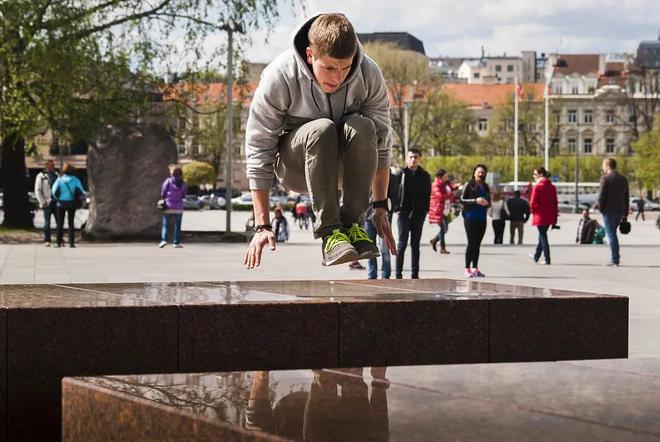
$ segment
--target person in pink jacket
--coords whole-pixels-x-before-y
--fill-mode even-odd
[[[447,172],[443,169],[439,169],[436,173],[434,182],[432,184],[429,214],[429,223],[439,225],[439,231],[430,241],[433,250],[437,252],[437,243],[440,242],[440,254],[449,254],[446,248],[445,235],[448,229],[448,218],[451,208],[452,188],[448,178]]]
[[[533,177],[536,183],[532,190],[530,200],[530,207],[532,214],[532,225],[537,226],[539,233],[539,240],[533,258],[535,262],[539,262],[540,257],[543,252],[546,266],[551,263],[550,250],[547,233],[550,227],[556,224],[558,215],[558,205],[557,192],[555,187],[548,178],[549,174],[542,166],[534,170]]]

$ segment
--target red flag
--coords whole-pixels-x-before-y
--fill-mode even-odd
[[[516,84],[515,87],[515,92],[519,98],[523,98],[522,97],[524,94],[524,89],[522,85],[520,84]]]

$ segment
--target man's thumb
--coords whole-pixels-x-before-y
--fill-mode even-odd
[[[269,236],[268,240],[269,244],[270,250],[274,250],[276,249],[275,238],[274,236]]]

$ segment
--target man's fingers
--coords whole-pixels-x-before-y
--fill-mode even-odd
[[[256,244],[255,257],[255,266],[257,267],[260,265],[262,252],[263,248],[265,244],[261,241]]]
[[[396,249],[396,245],[392,234],[390,230],[388,228],[387,230],[385,238],[385,239],[391,254],[395,256],[397,251]]]
[[[274,251],[276,248],[275,239],[274,235],[268,235],[268,241],[270,248],[270,250]]]

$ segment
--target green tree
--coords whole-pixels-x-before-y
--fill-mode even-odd
[[[519,149],[520,156],[528,156],[543,155],[545,145],[543,132],[544,120],[544,108],[542,97],[538,97],[533,85],[525,85],[523,95],[519,101],[519,119],[518,123]],[[502,155],[513,154],[514,138],[515,105],[512,88],[512,95],[506,104],[501,105],[496,108],[490,123],[487,137],[480,140],[478,152],[485,155]],[[559,136],[559,118],[560,108],[558,104],[551,103],[550,110],[550,140]]]
[[[207,163],[198,161],[194,161],[183,166],[184,181],[186,182],[188,186],[193,186],[208,185],[214,183],[216,180],[216,176],[213,166]]]
[[[472,152],[478,135],[471,129],[475,121],[474,115],[467,105],[455,99],[438,86],[433,89],[429,89],[428,93],[417,105],[419,111],[413,123],[413,132],[415,137],[411,146],[417,147],[425,154],[432,154],[444,156],[453,155],[465,155]]]
[[[639,139],[632,145],[635,153],[635,170],[634,175],[638,183],[640,190],[644,187],[647,191],[651,191],[660,188],[660,114],[656,114],[653,130],[642,134]]]
[[[124,120],[133,112],[137,118],[144,112],[143,104],[150,100],[162,86],[153,74],[158,70],[167,72],[174,63],[186,62],[193,64],[205,57],[217,55],[221,48],[208,55],[206,40],[213,33],[218,31],[218,22],[223,19],[231,19],[242,23],[249,30],[265,25],[269,28],[277,17],[277,0],[265,0],[247,3],[241,0],[156,0],[149,2],[138,0],[3,0],[0,4],[0,134],[2,138],[2,180],[5,216],[3,225],[9,227],[31,227],[25,173],[25,138],[49,128],[56,134],[72,139],[94,136],[100,126]]]
[[[428,59],[423,55],[417,52],[402,49],[395,44],[383,42],[366,43],[364,47],[366,53],[377,62],[382,71],[390,92],[392,107],[391,111],[392,125],[398,150],[398,157],[405,161],[404,143],[405,135],[405,111],[408,110],[409,134],[409,146],[413,148],[421,137],[421,132],[427,125],[416,121],[422,110],[418,98],[423,96],[432,85],[428,63]]]

